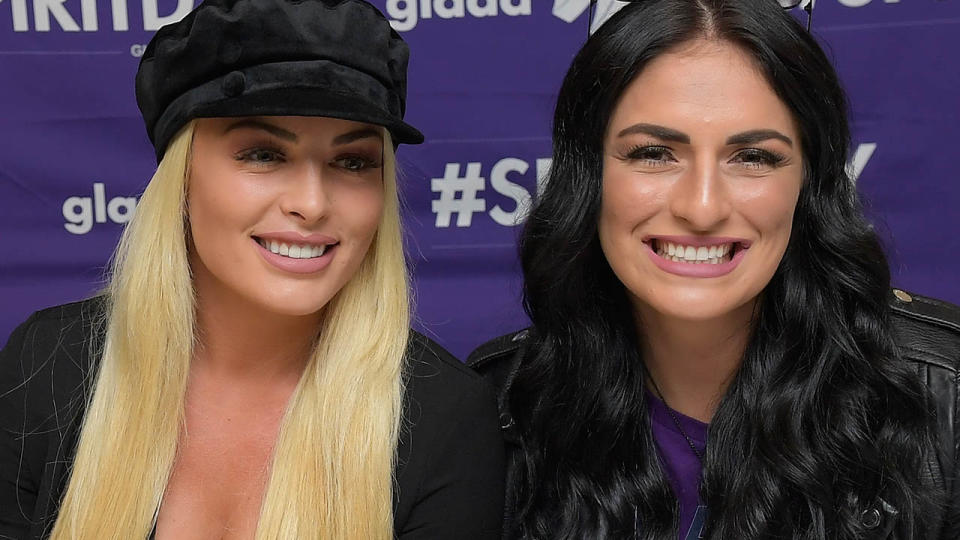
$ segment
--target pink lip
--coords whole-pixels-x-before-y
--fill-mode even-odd
[[[297,274],[308,274],[321,271],[329,265],[335,255],[337,245],[328,247],[322,256],[308,259],[296,259],[276,254],[260,245],[253,237],[251,240],[262,257],[270,264],[278,269]],[[286,240],[287,243],[320,245],[324,242],[313,243],[302,239],[298,241]],[[275,236],[269,236],[264,235],[259,238],[282,241]]]
[[[720,277],[730,273],[739,265],[750,246],[750,242],[740,238],[717,237],[667,236],[652,236],[644,240],[643,245],[655,265],[662,270],[669,273],[686,277],[705,278],[711,278]],[[659,256],[651,247],[650,242],[653,238],[658,241],[697,247],[718,245],[730,243],[739,243],[738,249],[730,261],[719,264],[696,264],[671,261]]]

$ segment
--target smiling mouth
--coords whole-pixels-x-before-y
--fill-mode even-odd
[[[320,257],[329,250],[340,244],[340,243],[315,245],[311,244],[297,244],[281,242],[259,238],[254,236],[253,239],[263,248],[275,254],[292,259],[311,259]]]
[[[723,264],[731,261],[738,251],[746,248],[739,242],[718,243],[714,245],[704,246],[694,246],[660,240],[654,238],[649,240],[651,250],[660,257],[670,261],[689,264]]]

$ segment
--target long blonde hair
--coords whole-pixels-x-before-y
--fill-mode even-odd
[[[83,423],[67,489],[52,534],[52,540],[96,540],[145,538],[150,531],[171,471],[184,418],[184,397],[195,340],[195,306],[185,238],[185,202],[194,125],[192,121],[172,140],[116,250],[106,301],[106,339]],[[392,539],[392,475],[402,410],[404,353],[407,345],[410,319],[407,276],[402,247],[394,154],[389,133],[384,130],[384,211],[373,243],[358,272],[327,305],[319,338],[287,408],[277,439],[257,530],[256,539]]]

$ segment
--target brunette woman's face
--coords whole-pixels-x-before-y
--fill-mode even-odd
[[[793,217],[802,182],[802,158],[799,131],[787,106],[779,99],[749,55],[731,43],[697,40],[653,59],[623,93],[612,115],[604,141],[602,205],[599,220],[599,239],[610,266],[628,290],[640,315],[702,321],[739,314],[748,317],[755,300],[771,279],[788,245]]]
[[[269,312],[297,316],[315,314],[351,279],[364,259],[377,230],[384,207],[384,189],[382,177],[383,141],[381,128],[351,121],[313,117],[249,117],[205,119],[197,121],[193,142],[187,203],[189,220],[191,265],[200,296],[204,295],[203,287],[212,288],[214,293],[242,299]]]

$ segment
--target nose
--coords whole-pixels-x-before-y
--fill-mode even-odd
[[[674,185],[670,195],[669,207],[675,217],[697,232],[707,232],[713,230],[730,216],[732,207],[727,187],[724,183],[717,163],[713,160],[697,160],[695,166],[684,172]]]
[[[321,220],[326,217],[330,206],[328,187],[324,182],[322,165],[314,163],[304,163],[288,181],[279,205],[283,213],[305,223],[313,223]]]

